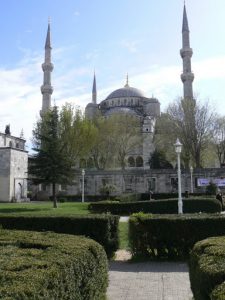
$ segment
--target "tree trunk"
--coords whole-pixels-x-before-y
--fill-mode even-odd
[[[56,185],[54,182],[52,185],[53,202],[53,207],[56,208],[57,208],[57,204],[56,191]]]

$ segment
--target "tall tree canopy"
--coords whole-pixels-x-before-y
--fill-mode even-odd
[[[174,159],[174,149],[172,141],[176,141],[178,137],[183,145],[182,153],[182,157],[185,167],[188,168],[191,162],[196,168],[202,167],[203,158],[206,150],[212,140],[215,115],[210,109],[208,103],[202,104],[198,100],[188,99],[179,99],[168,106],[166,113],[161,116],[156,125],[156,144],[160,150],[166,147],[168,151],[167,154],[171,156],[172,160]]]
[[[45,113],[37,123],[33,132],[33,143],[34,147],[33,149],[36,153],[30,158],[29,172],[32,177],[34,183],[38,184],[43,183],[52,185],[52,190],[54,207],[57,207],[56,194],[56,184],[71,184],[74,174],[73,168],[80,156],[88,152],[91,146],[91,137],[95,132],[90,122],[84,119],[80,111],[76,109],[72,106],[67,104],[62,109],[59,114],[56,105],[49,111]]]

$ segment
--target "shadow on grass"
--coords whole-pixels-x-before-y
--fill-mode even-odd
[[[24,208],[1,208],[0,210],[0,214],[13,214],[15,213],[34,212],[47,211],[52,209],[50,208],[28,208],[22,207]]]

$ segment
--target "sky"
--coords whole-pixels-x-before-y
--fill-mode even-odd
[[[40,65],[44,62],[44,48],[49,16],[51,20],[52,59],[54,67],[52,74],[52,84],[54,88],[52,99],[59,106],[68,102],[84,108],[91,100],[91,95],[94,69],[96,74],[98,102],[102,101],[113,91],[124,86],[128,72],[130,86],[141,89],[147,97],[155,96],[161,102],[161,111],[165,111],[166,107],[183,94],[183,87],[180,78],[182,71],[182,62],[179,52],[182,46],[182,37],[181,32],[184,1],[179,0],[38,0],[0,0],[0,118],[0,132],[4,132],[6,124],[10,124],[12,135],[19,136],[22,128],[27,141],[28,151],[31,146],[32,129],[39,116],[42,103],[40,88],[43,82],[43,73]],[[225,20],[224,16],[225,6],[225,0],[186,0],[186,4],[190,33],[190,42],[193,50],[192,65],[192,70],[195,76],[193,84],[194,93],[202,102],[208,101],[214,111],[221,115],[225,115]]]

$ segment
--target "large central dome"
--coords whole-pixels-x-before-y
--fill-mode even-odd
[[[112,92],[105,100],[106,100],[114,98],[118,98],[131,97],[145,97],[145,94],[144,96],[143,92],[136,88],[131,87],[127,84],[125,87],[118,89]]]

